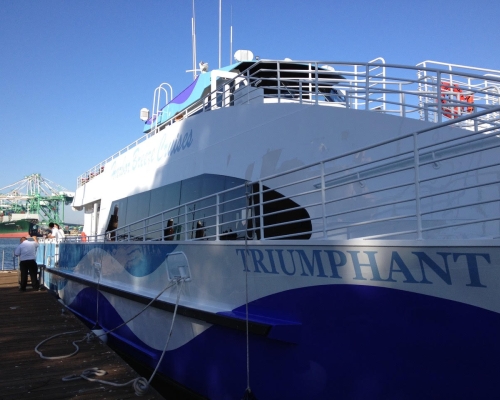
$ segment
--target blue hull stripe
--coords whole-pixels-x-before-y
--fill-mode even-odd
[[[280,310],[281,317],[302,322],[295,332],[297,344],[289,343],[259,335],[250,335],[251,388],[260,400],[281,398],[294,399],[314,398],[319,399],[393,399],[452,398],[457,399],[488,398],[497,388],[495,377],[500,375],[500,345],[497,337],[500,330],[500,316],[496,313],[465,304],[393,289],[348,285],[335,285],[299,289],[261,298],[248,306],[255,315],[257,310]],[[207,397],[216,399],[239,398],[246,387],[246,341],[244,332],[214,325],[185,345],[167,353],[160,372]],[[153,367],[161,353],[141,343],[129,328],[125,327],[118,330],[118,336],[126,341],[113,340],[119,348],[132,354],[138,361]],[[90,320],[95,319],[95,289],[84,289],[70,306],[88,315]],[[102,295],[99,301],[99,319],[106,322],[104,327],[109,329],[122,323],[121,318]],[[239,307],[234,313],[243,313],[245,307]]]

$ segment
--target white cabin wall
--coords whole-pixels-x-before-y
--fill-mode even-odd
[[[112,201],[204,173],[227,175],[249,180],[254,180],[272,174],[318,161],[380,141],[400,136],[433,125],[423,121],[350,109],[294,104],[248,104],[239,106],[224,108],[200,114],[173,124],[107,164],[104,172],[78,189],[74,204],[87,205],[101,198],[101,214],[98,230],[101,234],[106,228]],[[177,146],[177,151],[169,155],[172,145]]]

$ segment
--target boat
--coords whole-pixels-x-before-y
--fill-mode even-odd
[[[38,214],[32,214],[13,213],[7,214],[0,215],[0,238],[16,238],[27,237],[37,229],[38,218]]]
[[[202,398],[315,399],[455,399],[488,398],[496,391],[496,377],[500,373],[498,335],[500,324],[500,164],[497,157],[500,144],[500,71],[428,60],[413,66],[391,64],[380,58],[367,62],[263,59],[240,49],[233,65],[209,71],[205,64],[189,88],[159,104],[165,85],[155,91],[153,110],[140,110],[145,123],[142,137],[77,177],[73,208],[84,211],[84,239],[42,244],[37,263],[44,265],[44,284],[90,327],[104,330],[115,349]]]

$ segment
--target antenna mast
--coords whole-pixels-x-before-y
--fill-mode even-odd
[[[219,0],[219,70],[221,67],[221,30],[222,30],[221,25],[221,14],[222,0]]]
[[[231,23],[230,30],[230,60],[229,64],[230,66],[233,62],[232,54],[233,54],[232,50],[233,40],[233,34],[232,17],[232,3],[231,5],[231,12],[230,19]]]
[[[195,5],[194,0],[192,0],[192,15],[193,13],[192,20],[192,36],[193,66],[193,80],[197,78],[196,71],[197,67],[196,62],[196,31],[195,10]]]

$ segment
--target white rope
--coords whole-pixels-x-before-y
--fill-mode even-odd
[[[116,387],[125,387],[130,385],[134,388],[136,396],[141,396],[145,394],[149,389],[149,384],[147,380],[143,377],[139,377],[124,383],[118,383],[97,379],[91,377],[94,376],[103,376],[108,373],[104,370],[95,367],[88,369],[84,370],[80,375],[70,375],[62,378],[62,381],[70,381],[80,379],[84,379],[91,382],[96,382]]]
[[[180,300],[180,296],[182,287],[185,281],[185,277],[175,281],[178,290],[177,294],[177,298],[175,306],[171,324],[166,343],[161,356],[156,366],[156,367],[147,383],[151,383],[152,380],[157,371],[164,356],[170,340],[173,330],[174,323],[177,312],[178,305]]]
[[[101,254],[100,260],[98,272],[99,272],[98,277],[96,292],[96,320],[93,328],[91,329],[95,329],[99,324],[99,297],[100,291],[99,289],[101,276],[102,274],[102,265],[104,257],[104,249],[101,249],[101,247],[98,247],[99,250],[101,250],[100,256]],[[96,267],[96,263],[94,261],[94,272],[97,268]]]
[[[92,331],[90,335],[94,335],[97,338],[112,332],[121,327],[127,324],[141,314],[155,302],[164,292],[176,284],[178,282],[175,282],[167,286],[154,298],[140,311],[135,315],[128,320],[124,322],[116,327],[99,335],[95,335]]]
[[[35,352],[43,359],[53,360],[58,359],[68,358],[78,353],[79,349],[77,343],[81,342],[86,339],[89,341],[94,337],[98,338],[111,332],[127,324],[141,314],[148,308],[167,290],[176,284],[178,288],[178,292],[171,325],[166,343],[161,356],[156,366],[154,371],[149,380],[147,380],[143,377],[139,377],[128,382],[122,384],[91,378],[91,376],[104,376],[106,372],[95,367],[90,369],[85,370],[79,375],[70,375],[62,378],[63,381],[82,379],[118,387],[122,387],[132,385],[137,396],[141,396],[148,392],[150,383],[157,371],[164,356],[172,334],[175,318],[180,300],[181,288],[186,278],[182,278],[168,285],[140,311],[135,315],[126,321],[114,328],[97,336],[93,331],[89,333],[80,340],[72,341],[76,349],[73,353],[66,355],[50,357],[44,356],[42,352],[38,350],[40,346],[54,338],[63,335],[76,333],[80,331],[72,331],[54,335],[40,342],[35,348]]]
[[[35,347],[35,351],[42,359],[53,360],[67,358],[72,356],[78,353],[79,349],[78,345],[76,343],[82,342],[86,338],[84,337],[83,339],[74,341],[72,343],[76,349],[74,352],[68,355],[56,356],[48,357],[50,356],[44,356],[42,352],[37,349],[43,344],[51,340],[56,337],[67,335],[80,332],[81,331],[78,330],[74,331],[66,332],[54,335],[46,339],[41,342]]]
[[[162,352],[162,354],[149,380],[147,380],[143,377],[137,378],[125,383],[120,384],[114,382],[91,378],[91,376],[105,376],[107,371],[96,368],[96,367],[85,370],[79,375],[70,375],[62,378],[63,381],[67,381],[79,379],[84,379],[92,382],[96,382],[117,387],[123,387],[131,385],[134,387],[135,393],[137,396],[141,396],[148,392],[150,384],[154,377],[162,361],[167,349],[171,337],[179,303],[182,286],[186,279],[182,278],[174,282],[178,287],[177,297],[171,324],[166,343]]]
[[[72,342],[76,349],[72,354],[53,357],[44,356],[42,352],[38,350],[41,345],[51,340],[56,337],[68,334],[79,332],[78,330],[76,331],[67,332],[54,335],[44,340],[38,344],[35,348],[35,352],[43,359],[59,359],[68,358],[78,353],[79,347],[75,344],[87,339],[89,342],[93,337],[98,338],[112,332],[117,329],[127,324],[145,311],[155,301],[167,290],[177,283],[175,282],[165,287],[155,298],[154,298],[140,311],[135,315],[126,321],[114,328],[101,334],[97,335],[95,333],[91,332],[85,335],[83,339]]]

